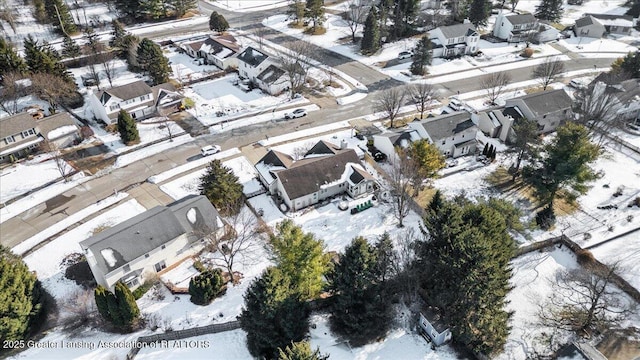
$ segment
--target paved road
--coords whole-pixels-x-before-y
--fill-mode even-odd
[[[145,184],[144,187],[131,188],[142,183],[149,177],[168,170],[198,157],[200,147],[206,144],[217,143],[224,149],[249,145],[262,139],[302,129],[352,118],[371,112],[376,92],[388,88],[403,84],[362,64],[340,55],[319,47],[313,47],[317,60],[337,68],[369,87],[369,96],[359,102],[339,107],[331,101],[317,101],[323,105],[322,110],[310,113],[308,117],[284,122],[270,122],[253,125],[216,135],[206,135],[198,138],[195,142],[178,146],[172,149],[116,170],[104,176],[90,180],[84,184],[5,222],[0,225],[0,243],[11,247],[45,229],[69,215],[113,194],[114,189],[128,191],[148,207],[158,203],[166,203],[167,199],[155,186]],[[282,8],[258,13],[236,14],[216,9],[224,15],[234,27],[246,30],[260,30],[268,40],[281,44],[292,41],[296,39],[263,27],[260,20],[267,16],[282,13]],[[458,91],[467,92],[480,89],[477,78],[445,82],[438,84],[442,90],[441,96],[448,96]],[[581,58],[564,63],[568,71],[591,68],[595,65],[600,68],[610,65],[612,59],[591,59]],[[532,67],[508,71],[514,82],[529,80]],[[175,34],[175,29],[154,32],[154,37],[165,37]],[[212,5],[201,2],[200,7],[205,11],[211,11]],[[205,25],[188,29],[190,31],[207,30]]]

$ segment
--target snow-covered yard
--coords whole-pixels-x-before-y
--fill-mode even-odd
[[[638,50],[637,47],[628,45],[622,42],[610,39],[603,38],[599,39],[587,37],[572,37],[572,38],[560,40],[558,43],[573,52],[578,53],[585,57],[596,57],[600,58],[607,57],[616,58],[624,56],[627,52],[634,52]]]
[[[5,202],[38,187],[61,177],[61,173],[55,160],[49,159],[49,155],[39,155],[30,160],[15,164],[1,170],[0,175],[0,181],[2,185],[0,188],[0,198]],[[63,163],[65,175],[74,170],[66,162]]]

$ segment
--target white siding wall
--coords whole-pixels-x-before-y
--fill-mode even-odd
[[[100,101],[96,96],[94,92],[90,97],[90,103],[95,116],[97,119],[101,120],[107,124],[111,124],[111,119],[109,119],[106,109],[102,105]]]

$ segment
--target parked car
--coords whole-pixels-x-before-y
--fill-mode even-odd
[[[399,53],[398,58],[400,60],[411,58],[413,56],[413,52],[409,51],[403,51]]]
[[[372,154],[373,155],[373,159],[377,162],[382,162],[386,160],[388,156],[379,150],[375,149]]]
[[[457,166],[458,164],[458,160],[456,159],[450,158],[445,161],[446,165],[447,168]]]
[[[457,98],[453,97],[452,97],[450,98],[449,99],[449,108],[450,108],[455,111],[461,111],[465,109],[464,104],[462,101]]]
[[[569,82],[569,86],[573,88],[578,90],[585,89],[586,87],[586,86],[583,82],[576,79],[574,79]]]
[[[290,113],[285,113],[284,118],[287,119],[293,119],[303,117],[307,115],[307,113],[305,109],[296,109]]]
[[[207,156],[215,154],[221,151],[221,147],[218,145],[208,145],[202,148],[201,147],[201,152],[202,156]]]

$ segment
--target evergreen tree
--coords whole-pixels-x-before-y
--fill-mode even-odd
[[[220,160],[215,159],[209,164],[207,171],[200,180],[199,191],[201,195],[205,195],[221,214],[226,215],[234,215],[238,213],[242,207],[244,199],[243,186],[239,182],[238,178],[230,168],[223,166]]]
[[[330,356],[321,354],[318,348],[314,351],[311,350],[310,342],[306,341],[302,341],[300,342],[292,343],[284,349],[278,349],[279,353],[278,360],[327,360]]]
[[[115,8],[117,9],[119,15],[127,20],[133,20],[139,18],[143,15],[142,11],[141,0],[114,0],[115,4]]]
[[[164,56],[160,47],[152,41],[146,38],[144,38],[140,43],[137,50],[137,61],[139,66],[146,74],[150,76],[154,84],[155,85],[167,82],[172,71],[169,65],[168,59]]]
[[[81,50],[79,45],[70,37],[66,35],[63,39],[62,50],[62,56],[66,58],[70,58],[74,59],[80,55],[81,54]]]
[[[197,8],[198,4],[197,0],[169,0],[169,5],[173,8],[175,12],[175,16],[179,18],[183,17],[189,10]]]
[[[486,156],[488,151],[488,145],[490,144],[486,143],[483,148],[482,153],[482,155]]]
[[[487,20],[490,14],[491,6],[491,2],[486,0],[472,0],[469,11],[469,19],[476,27],[483,26],[487,25]]]
[[[60,61],[60,56],[46,41],[41,45],[29,35],[28,35],[24,42],[25,61],[29,70],[35,73],[44,73],[57,76],[63,79],[67,82],[75,84],[72,76]]]
[[[538,134],[538,125],[536,121],[525,118],[521,118],[513,124],[513,130],[515,134],[512,150],[517,153],[517,157],[516,164],[509,170],[512,174],[512,180],[514,182],[519,172],[522,160],[526,160],[535,157],[537,153],[537,146],[540,141]]]
[[[329,275],[330,288],[333,292],[333,301],[330,308],[332,329],[337,333],[347,338],[352,346],[360,346],[384,336],[391,322],[392,317],[391,304],[387,295],[383,275],[388,272],[386,261],[379,259],[379,250],[385,248],[387,244],[382,243],[377,248],[368,244],[365,238],[357,237],[346,248],[339,261]]]
[[[562,18],[563,10],[563,0],[542,0],[536,8],[535,17],[541,20],[547,20],[553,22],[557,22]]]
[[[408,150],[408,154],[418,167],[418,175],[423,179],[435,178],[437,175],[439,170],[443,169],[446,165],[444,157],[436,145],[425,139],[422,139],[417,141],[412,142]]]
[[[323,287],[324,283],[323,276],[328,269],[329,259],[327,255],[323,253],[323,241],[315,239],[312,233],[303,233],[302,229],[294,224],[293,221],[287,219],[277,225],[277,235],[271,237],[270,241],[277,266],[283,273],[291,279],[290,283],[293,292],[297,294],[303,299],[313,299],[319,295]]]
[[[535,159],[532,163],[523,169],[523,180],[534,187],[534,195],[542,204],[552,208],[554,201],[558,195],[560,190],[564,190],[563,195],[568,201],[573,201],[588,190],[588,183],[598,178],[596,171],[589,166],[597,160],[600,153],[600,147],[590,142],[588,130],[584,126],[570,122],[558,128],[554,139],[543,147],[543,154]]]
[[[163,0],[140,0],[140,6],[142,10],[149,18],[156,19],[167,18],[167,9],[166,7],[167,3]]]
[[[211,13],[209,21],[209,26],[210,30],[215,31],[221,33],[226,31],[229,27],[229,25],[227,21],[224,17],[224,16],[215,11]]]
[[[317,27],[321,27],[323,24],[325,19],[324,16],[324,0],[306,0],[305,16],[311,20],[312,24],[312,28],[311,30],[312,34],[315,34]]]
[[[419,8],[420,0],[394,0],[393,13],[393,23],[390,40],[394,40],[411,34],[413,23],[420,9]]]
[[[415,47],[414,52],[412,59],[413,60],[410,69],[411,73],[415,75],[425,75],[427,72],[426,67],[431,64],[431,52],[432,45],[428,34],[422,37]]]
[[[134,297],[132,293],[126,285],[122,282],[118,282],[115,286],[114,293],[118,303],[119,310],[121,323],[120,326],[127,328],[131,327],[139,318],[140,312]]]
[[[48,22],[48,17],[47,12],[45,8],[45,5],[44,0],[34,0],[33,3],[34,6],[33,15],[37,22],[41,24],[47,24]]]
[[[14,254],[7,248],[1,245],[0,247],[0,342],[22,340],[28,336],[31,329],[41,317],[46,309],[44,305],[43,291],[40,283],[20,257]]]
[[[86,43],[86,49],[88,54],[92,55],[96,55],[103,50],[103,45],[100,43],[98,34],[90,27],[87,27],[84,31],[83,37]]]
[[[424,222],[428,240],[421,243],[418,249],[418,263],[415,269],[420,269],[428,302],[439,309],[444,321],[451,325],[451,330],[455,339],[474,351],[490,355],[499,353],[503,348],[510,329],[508,324],[511,314],[505,311],[506,297],[510,289],[509,279],[512,275],[509,263],[515,251],[515,244],[508,232],[509,228],[502,214],[495,208],[485,202],[475,204],[464,199],[454,202],[444,200],[439,196],[437,205],[432,204],[428,207]]]
[[[12,72],[18,72],[23,73],[27,68],[27,67],[23,59],[19,56],[17,52],[12,45],[4,37],[0,37],[0,80],[2,79],[3,75]]]
[[[112,29],[111,38],[109,42],[109,46],[117,52],[118,56],[122,56],[127,51],[128,47],[126,42],[126,38],[128,34],[124,28],[121,22],[117,20],[112,20]]]
[[[626,15],[629,15],[635,18],[636,18],[640,16],[640,0],[632,0],[628,2],[632,3],[629,9],[626,13]]]
[[[309,311],[307,303],[299,300],[296,295],[291,293],[289,278],[283,274],[281,270],[271,266],[262,275],[252,283],[244,296],[245,303],[239,319],[242,329],[247,332],[247,345],[250,353],[256,357],[277,358],[279,348],[284,348],[292,342],[302,341],[308,331]]]
[[[366,55],[372,54],[379,50],[380,46],[380,26],[377,17],[377,12],[376,7],[372,6],[367,17],[365,21],[363,33],[363,37],[361,41],[361,52]]]
[[[289,6],[289,8],[288,13],[295,18],[296,25],[301,26],[303,25],[305,13],[306,0],[292,0]]]
[[[208,270],[192,278],[191,278],[188,289],[191,296],[190,300],[195,304],[200,305],[207,305],[214,299],[222,293],[224,285],[224,282],[220,268],[212,270]]]
[[[612,72],[615,74],[620,74],[624,78],[640,78],[640,51],[630,52],[622,58],[618,60],[612,64]]]
[[[138,131],[137,126],[135,121],[128,112],[123,109],[121,109],[118,115],[117,125],[120,136],[123,143],[128,144],[136,143],[140,140]]]
[[[109,316],[108,319],[110,322],[116,326],[121,327],[124,322],[123,317],[121,313],[121,309],[118,300],[112,291],[107,290],[105,294],[107,301],[107,307]]]
[[[74,33],[77,32],[77,28],[74,22],[70,12],[65,2],[61,0],[44,0],[44,7],[48,17],[50,23],[52,23],[63,35],[69,36]]]
[[[109,310],[108,299],[108,295],[109,291],[101,285],[98,285],[94,291],[94,297],[97,309],[102,318],[106,320],[111,322],[112,320]]]

